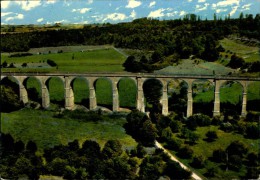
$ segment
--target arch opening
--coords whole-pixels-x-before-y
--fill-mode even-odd
[[[81,105],[87,108],[89,108],[89,102],[90,104],[89,95],[89,86],[88,82],[85,78],[81,77],[77,77],[71,82],[71,86],[73,90],[74,96],[74,103],[77,104]]]
[[[119,97],[119,107],[124,108],[132,109],[136,108],[137,89],[137,86],[133,79],[129,78],[121,78],[117,85]]]
[[[242,104],[243,92],[243,87],[239,82],[233,81],[227,81],[220,86],[220,112],[227,116],[230,115],[234,116],[235,115],[241,115]]]
[[[107,78],[105,78],[101,77],[103,78],[98,78],[94,83],[95,92],[96,94],[96,98],[97,106],[102,106],[100,107],[106,108],[110,110],[114,109],[113,108],[113,99],[112,84],[111,80]]]
[[[13,77],[3,77],[5,78],[1,79],[0,84],[1,91],[0,112],[11,112],[20,109],[23,105],[23,103],[20,99],[19,84],[18,80]]]
[[[169,81],[167,88],[168,90],[168,102],[169,112],[173,112],[182,116],[186,116],[187,112],[187,97],[188,85],[185,81],[176,79],[177,80],[173,80]]]
[[[42,102],[42,89],[41,84],[37,78],[33,77],[29,77],[25,79],[23,83],[25,88],[26,88],[28,95],[29,102],[30,101],[32,101],[40,103]]]
[[[161,114],[162,110],[162,106],[160,102],[161,99],[163,94],[163,85],[161,81],[157,79],[153,78],[151,79],[147,79],[143,84],[143,89],[145,101],[145,107],[147,111],[160,112]]]
[[[213,115],[214,103],[214,88],[215,86],[210,81],[206,80],[195,80],[192,85],[192,89],[193,95],[192,93],[193,99],[193,112],[194,114],[199,113],[205,114],[209,116],[211,116]]]
[[[45,83],[48,89],[49,93],[50,102],[54,105],[54,104],[60,106],[60,107],[64,107],[65,100],[64,95],[65,94],[64,85],[63,81],[60,78],[56,77],[50,77]]]
[[[253,82],[249,84],[247,88],[247,111],[255,111],[260,112],[260,105],[259,107],[260,101],[260,82]]]

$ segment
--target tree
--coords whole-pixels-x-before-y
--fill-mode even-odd
[[[86,140],[82,145],[82,147],[80,151],[80,154],[85,156],[88,157],[96,158],[100,157],[101,151],[100,153],[100,148],[99,144],[95,141],[90,140]]]
[[[0,104],[1,110],[1,112],[9,112],[20,109],[21,108],[23,104],[16,92],[15,93],[14,87],[3,85],[0,86],[1,90],[1,94],[0,92],[1,98]]]
[[[35,142],[34,144],[34,142],[30,140],[30,142],[29,140],[26,146],[26,150],[33,154],[37,151],[37,146]]]
[[[190,179],[191,173],[191,172],[184,169],[180,166],[180,164],[171,160],[169,162],[168,160],[166,167],[164,171],[165,174],[171,178],[169,179]]]
[[[203,155],[197,155],[199,156],[195,156],[194,155],[193,160],[191,164],[193,167],[198,168],[203,168],[205,165],[205,157],[201,156]]]
[[[2,64],[2,67],[5,68],[6,68],[8,64],[7,63],[5,60]]]
[[[22,66],[23,68],[27,67],[27,63],[23,63]]]
[[[223,149],[219,148],[221,149],[217,149],[213,151],[213,155],[211,156],[213,156],[213,160],[216,162],[224,162],[226,159],[226,153]]]
[[[181,147],[178,153],[180,157],[187,159],[190,159],[192,157],[193,153],[193,150],[189,147],[191,146],[185,145],[182,147]]]
[[[245,63],[244,59],[240,57],[236,56],[238,55],[233,54],[231,57],[231,59],[228,65],[230,67],[235,69],[238,68],[242,67]]]
[[[170,127],[168,127],[164,129],[163,128],[161,138],[166,141],[172,138],[173,134]]]
[[[226,151],[227,151],[229,155],[237,155],[241,157],[248,152],[248,149],[244,143],[240,141],[233,141],[233,143],[232,141],[228,147],[227,147]]]
[[[123,152],[121,143],[119,142],[121,141],[115,140],[110,140],[108,141],[107,141],[102,151],[102,153],[105,159],[108,159],[120,156],[122,153]]]
[[[142,128],[140,129],[141,133],[142,144],[150,146],[150,145],[154,145],[154,142],[158,135],[157,134],[157,130],[155,126],[151,121],[152,120],[147,119],[143,124]]]

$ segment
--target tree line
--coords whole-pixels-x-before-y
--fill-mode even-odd
[[[228,17],[224,19],[218,18],[214,14],[214,20],[203,20],[194,14],[188,14],[181,19],[169,20],[164,20],[160,21],[155,19],[141,18],[128,23],[109,24],[109,23],[101,25],[85,25],[83,29],[75,29],[67,30],[63,29],[19,33],[9,34],[1,34],[2,44],[2,52],[28,51],[31,48],[54,46],[63,46],[84,44],[85,45],[95,45],[112,44],[116,47],[147,50],[153,50],[166,56],[176,53],[180,55],[182,59],[192,54],[196,55],[204,59],[212,60],[216,58],[215,49],[215,45],[217,40],[229,35],[235,34],[241,37],[254,38],[260,40],[260,14],[257,14],[255,17],[251,14],[244,15],[241,13],[240,17],[235,19]]]

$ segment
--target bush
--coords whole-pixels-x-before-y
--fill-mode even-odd
[[[31,53],[15,53],[17,54],[13,54],[8,57],[22,57],[34,55]]]
[[[218,137],[216,131],[208,131],[206,134],[206,138],[207,136],[208,140],[213,141],[217,139]]]
[[[162,130],[162,134],[161,137],[163,141],[166,141],[172,138],[173,134],[170,127],[168,127]]]
[[[193,157],[193,161],[192,161],[191,165],[196,168],[203,168],[205,165],[205,158],[201,155]]]
[[[178,153],[178,154],[181,158],[190,159],[192,157],[193,153],[193,150],[189,147],[191,146],[183,145],[185,146],[181,147]]]
[[[47,58],[47,62],[50,66],[55,67],[58,65],[52,60],[48,59]]]
[[[240,156],[236,155],[231,155],[229,158],[228,164],[229,164],[231,169],[238,170],[242,167],[242,158]]]
[[[225,162],[226,160],[226,152],[222,149],[217,149],[213,151],[213,155],[212,156],[214,161],[217,162]]]
[[[209,126],[211,124],[211,120],[209,116],[202,114],[196,114],[194,115],[189,117],[186,123],[187,127],[192,130],[195,130],[197,126]]]
[[[247,125],[246,130],[246,134],[248,138],[254,139],[258,139],[260,136],[260,130],[257,124],[253,123],[251,123]]]
[[[223,118],[222,120],[221,116],[214,116],[212,120],[212,124],[211,122],[212,125],[216,125],[216,126],[221,124],[223,122]]]
[[[177,138],[171,138],[173,139],[169,139],[167,142],[167,148],[173,150],[178,151],[183,143],[183,141]]]
[[[223,123],[220,125],[220,129],[226,132],[231,132],[233,129],[233,127],[231,123],[227,122],[228,123]]]
[[[239,141],[233,141],[233,143],[232,141],[228,147],[227,147],[226,151],[227,151],[229,155],[235,155],[242,156],[248,152],[248,149],[243,142]]]

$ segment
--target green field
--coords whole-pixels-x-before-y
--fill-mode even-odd
[[[259,47],[254,47],[245,45],[241,43],[237,43],[236,41],[225,38],[222,40],[220,40],[220,44],[223,46],[226,51],[228,50],[232,52],[243,58],[244,58],[245,61],[248,62],[260,61],[260,56]],[[232,54],[230,53],[222,52],[224,53],[220,53],[224,56],[228,54],[229,60]]]
[[[23,109],[18,111],[10,113],[2,113],[1,118],[1,132],[5,133],[9,133],[13,136],[15,140],[21,140],[26,143],[31,140],[37,143],[38,147],[42,150],[46,148],[61,144],[66,144],[76,139],[81,143],[88,139],[96,140],[102,147],[106,141],[112,139],[117,139],[126,147],[130,148],[136,146],[136,142],[130,136],[126,134],[124,128],[122,127],[126,120],[119,117],[115,119],[113,118],[105,117],[105,120],[96,122],[81,122],[75,119],[68,118],[64,119],[54,118],[53,116],[55,112],[29,109]]]
[[[62,72],[66,73],[71,72],[79,73],[98,72],[123,72],[123,67],[122,65],[125,60],[125,56],[121,54],[112,48],[104,49],[92,50],[81,52],[76,52],[56,53],[27,56],[25,57],[10,57],[6,54],[1,54],[1,62],[5,61],[9,64],[12,63],[16,66],[21,68],[3,68],[1,72]],[[38,64],[42,62],[42,67],[37,68],[28,66],[24,68],[20,67],[24,62],[32,66],[34,62]],[[47,59],[53,60],[58,66],[54,67],[46,66]]]

